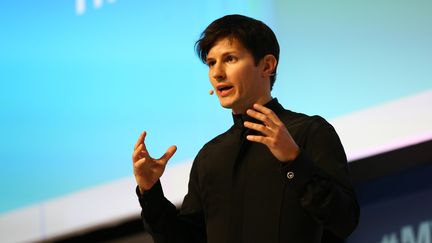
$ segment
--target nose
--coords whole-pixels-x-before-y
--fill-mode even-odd
[[[225,71],[223,66],[219,64],[215,64],[210,70],[211,74],[210,74],[213,79],[219,82],[223,81],[226,77]]]

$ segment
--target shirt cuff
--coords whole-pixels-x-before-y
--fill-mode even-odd
[[[141,194],[139,187],[138,185],[136,188],[136,193],[138,197],[141,207],[143,207],[143,208],[147,206],[152,202],[154,201],[158,201],[163,200],[164,196],[161,184],[159,180],[153,186],[153,187]]]
[[[314,176],[318,174],[322,174],[321,170],[317,167],[311,159],[302,151],[301,151],[297,158],[291,162],[286,164],[282,164],[281,173],[284,181],[290,186],[294,187],[295,190],[300,191],[305,190],[306,185],[311,181]]]

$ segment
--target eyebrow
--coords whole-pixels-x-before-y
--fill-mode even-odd
[[[237,54],[237,52],[235,51],[228,51],[222,54],[222,58],[227,56],[230,55]],[[217,58],[209,57],[207,55],[206,62],[211,61],[216,59]]]

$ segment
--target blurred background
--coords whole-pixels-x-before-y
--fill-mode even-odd
[[[347,1],[337,0],[325,1],[309,0],[305,1],[277,0],[160,1],[116,0],[10,1],[2,0],[0,7],[0,242],[64,241],[79,240],[131,242],[148,239],[139,220],[140,209],[135,193],[135,183],[132,176],[131,155],[134,143],[143,130],[148,131],[147,144],[152,156],[160,157],[169,145],[176,144],[178,148],[162,180],[167,197],[179,206],[186,191],[190,163],[203,144],[232,125],[231,112],[220,107],[216,97],[208,94],[207,68],[199,60],[194,51],[194,43],[207,25],[223,15],[237,13],[260,19],[271,27],[279,38],[281,53],[278,74],[273,93],[286,108],[311,115],[318,114],[330,121],[339,133],[347,153],[362,209],[361,223],[348,242],[416,243],[432,242],[432,183],[429,179],[432,167],[432,0],[397,1],[383,0]]]

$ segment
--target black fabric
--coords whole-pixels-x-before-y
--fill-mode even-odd
[[[201,149],[193,163],[190,175],[188,193],[185,197],[181,209],[177,210],[163,195],[162,188],[159,182],[151,189],[143,195],[138,194],[145,226],[157,242],[176,242],[243,243],[266,242],[318,243],[322,241],[322,237],[341,240],[347,237],[355,228],[358,222],[359,208],[350,180],[346,157],[340,141],[333,127],[319,116],[308,116],[286,110],[278,103],[277,98],[264,105],[273,110],[284,123],[301,150],[300,155],[292,162],[282,163],[276,159],[265,145],[248,141],[245,136],[255,132],[243,127],[244,120],[254,120],[246,115],[233,115],[234,124],[229,130],[210,141]]]

